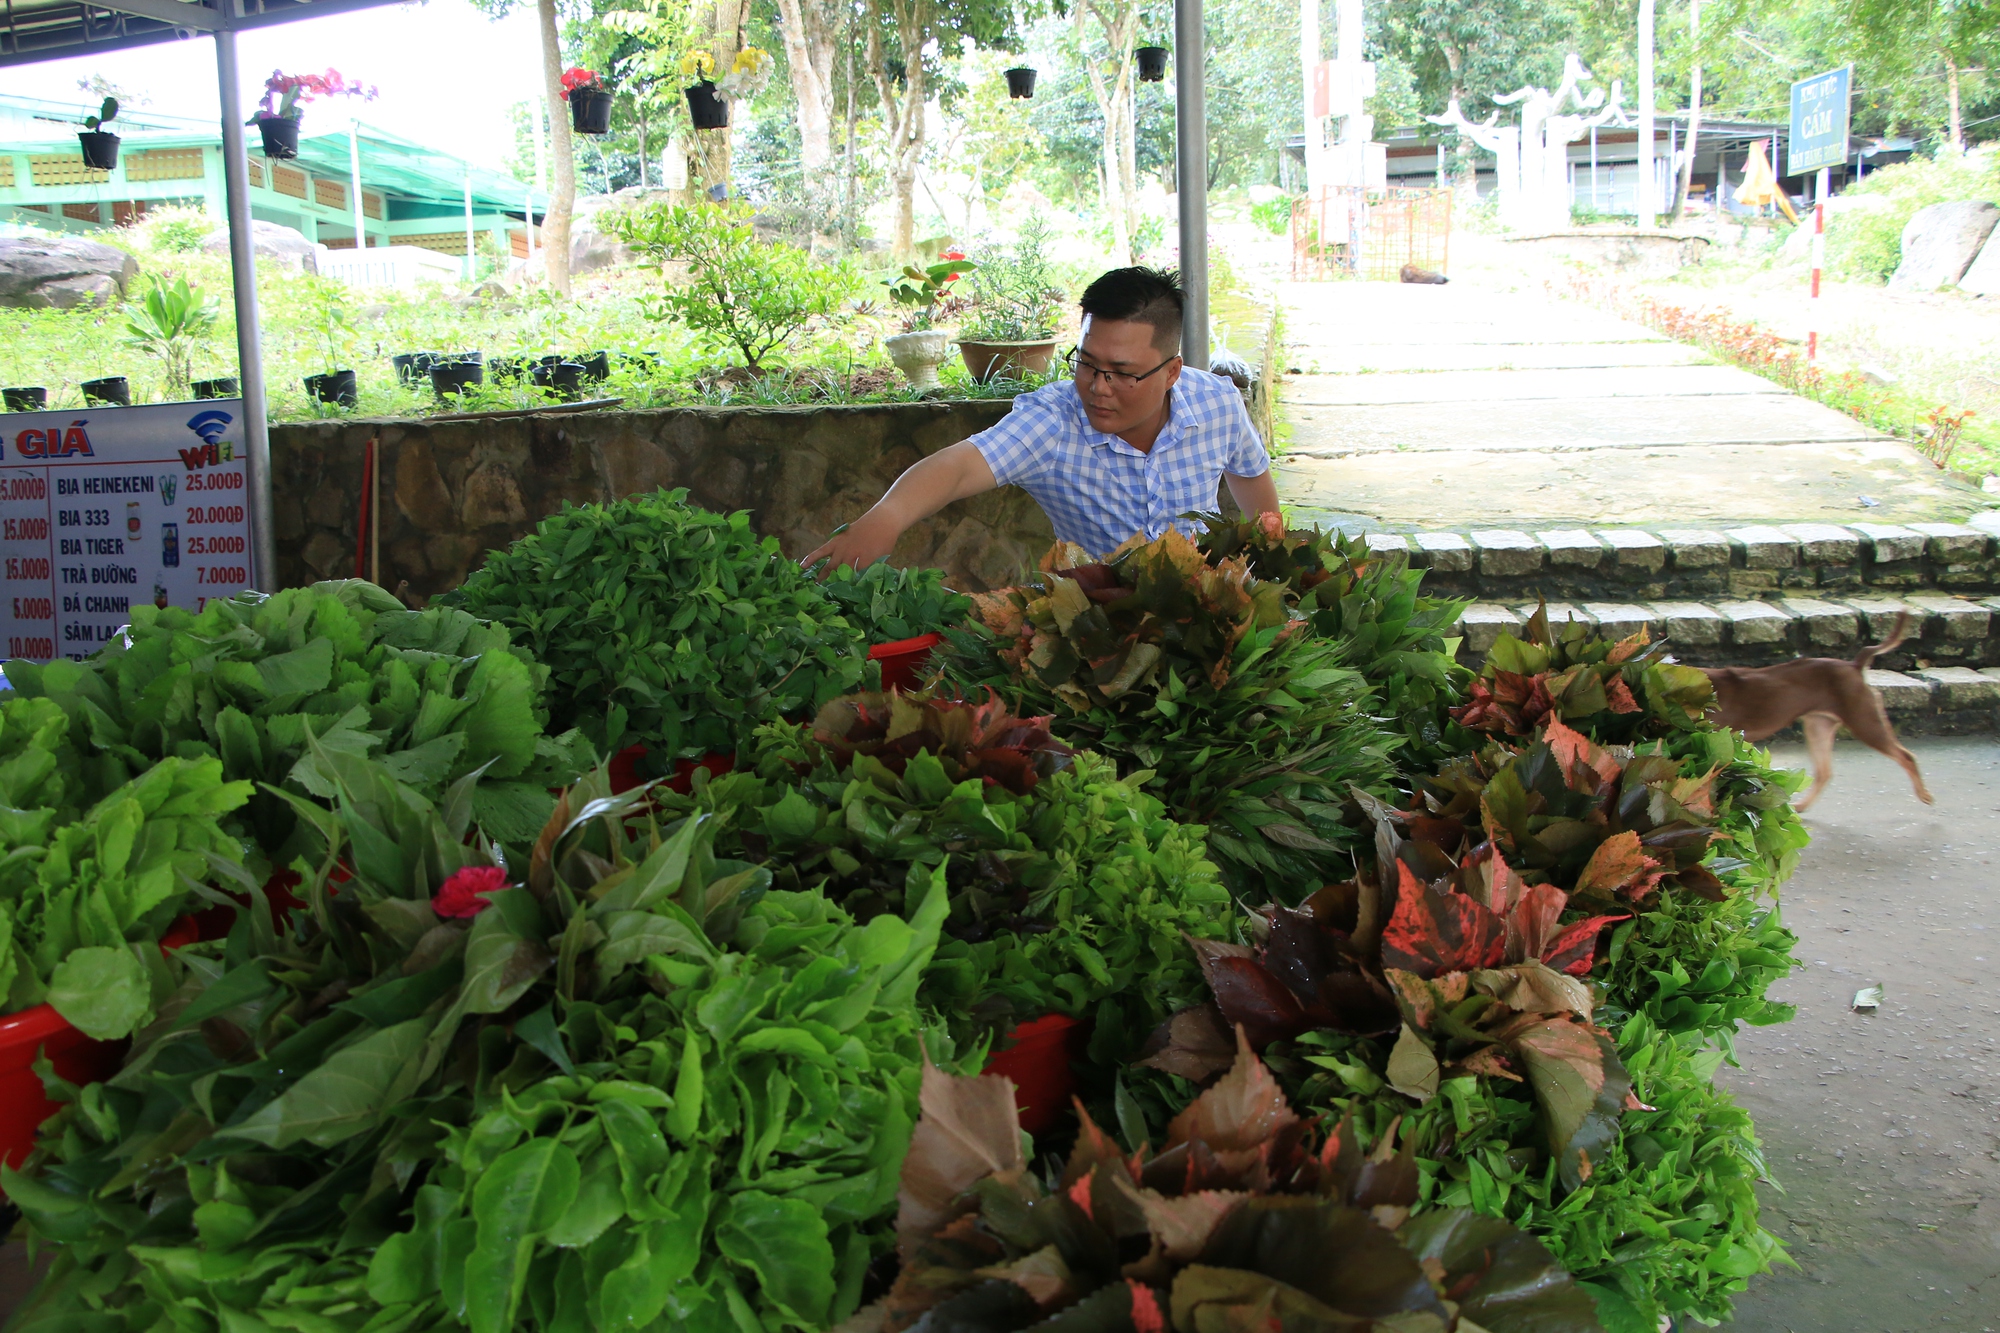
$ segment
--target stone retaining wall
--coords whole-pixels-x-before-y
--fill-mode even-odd
[[[1006,400],[852,406],[657,410],[546,415],[481,421],[346,420],[285,424],[271,428],[279,585],[354,575],[365,443],[379,438],[381,518],[379,582],[428,597],[458,585],[490,549],[510,543],[564,503],[602,502],[659,487],[687,487],[694,502],[718,511],[749,510],[759,531],[776,535],[789,556],[801,556],[872,504],[909,464],[997,422],[1011,408]],[[893,555],[897,563],[942,566],[955,587],[975,592],[1016,582],[1054,540],[1047,518],[1025,492],[1009,487],[953,505],[907,532]]]

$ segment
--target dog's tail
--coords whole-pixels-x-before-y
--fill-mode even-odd
[[[1862,648],[1852,664],[1859,670],[1867,670],[1876,658],[1897,648],[1905,639],[1910,615],[1906,612],[1899,612],[1889,637],[1882,643]]]

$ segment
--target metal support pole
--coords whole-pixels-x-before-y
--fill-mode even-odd
[[[536,221],[534,203],[534,191],[531,187],[526,194],[526,204],[524,212],[524,221],[526,236],[527,258],[532,261],[536,248]]]
[[[1819,333],[1822,321],[1821,306],[1821,288],[1824,253],[1826,201],[1830,188],[1830,169],[1822,166],[1817,173],[1814,201],[1814,229],[1811,242],[1811,276],[1807,354],[1808,362],[1816,362]]]
[[[253,553],[252,585],[269,593],[278,589],[273,528],[271,462],[246,153],[235,33],[225,26],[215,32],[228,227],[248,474],[246,487]]]
[[[357,252],[364,257],[366,245],[359,145],[360,126],[357,118],[350,121],[350,182],[353,224]]]
[[[1176,154],[1181,274],[1185,296],[1181,355],[1187,365],[1206,370],[1209,365],[1209,319],[1206,204],[1207,146],[1205,106],[1205,49],[1202,0],[1175,0],[1176,122]]]

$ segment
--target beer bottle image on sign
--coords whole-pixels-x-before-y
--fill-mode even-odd
[[[129,501],[127,505],[127,517],[128,537],[135,539],[141,537],[143,526],[140,511],[140,505],[138,501]]]
[[[169,598],[165,586],[156,582],[154,590],[154,605],[158,608],[164,610],[169,606]]]
[[[164,567],[178,567],[180,563],[180,549],[178,539],[178,523],[163,523],[161,527],[162,533],[162,551],[161,562]]]
[[[169,474],[158,477],[158,490],[163,504],[170,506],[174,503],[178,482],[176,476]]]

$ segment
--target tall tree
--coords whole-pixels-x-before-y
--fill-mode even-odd
[[[1141,18],[1140,0],[1079,0],[1074,16],[1079,29],[1094,19],[1106,47],[1102,55],[1093,55],[1088,40],[1079,40],[1078,45],[1089,86],[1103,121],[1101,176],[1103,210],[1112,230],[1112,254],[1120,266],[1132,262],[1132,239],[1137,226],[1134,74],[1135,58],[1133,53]]]
[[[801,166],[809,179],[816,179],[833,161],[834,71],[835,57],[848,20],[847,5],[830,0],[777,0],[790,79],[797,103],[797,119],[800,135]]]
[[[571,290],[570,259],[570,232],[576,192],[576,182],[571,124],[561,87],[563,61],[556,0],[537,0],[537,14],[541,37],[544,93],[550,121],[553,168],[550,195],[542,226],[544,264],[550,286],[566,296]]]

